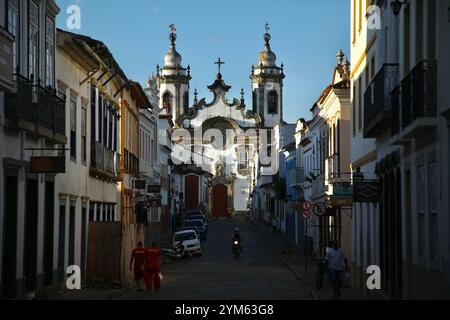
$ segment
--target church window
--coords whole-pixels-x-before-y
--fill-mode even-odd
[[[163,96],[163,108],[166,109],[168,114],[171,114],[172,110],[172,96],[169,92],[165,92]]]
[[[256,91],[253,91],[252,98],[252,108],[254,113],[258,112],[257,111],[257,96]]]
[[[278,114],[278,95],[276,91],[270,91],[268,94],[268,113],[271,114]]]

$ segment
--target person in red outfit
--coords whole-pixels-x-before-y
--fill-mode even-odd
[[[138,290],[142,290],[140,283],[144,276],[145,251],[146,251],[144,247],[143,246],[142,242],[138,242],[138,247],[133,250],[132,253],[130,263],[130,270],[133,270],[133,261],[134,263],[134,273],[135,279],[138,289]]]
[[[154,241],[150,248],[146,249],[145,254],[145,271],[147,290],[152,290],[153,282],[156,290],[159,291],[160,287],[160,278],[159,274],[160,270],[160,263],[159,259],[160,253],[160,249]]]

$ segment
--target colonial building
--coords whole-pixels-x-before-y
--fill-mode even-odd
[[[220,59],[215,63],[219,65],[219,71],[213,84],[208,87],[214,97],[209,103],[204,99],[199,100],[195,91],[194,106],[189,106],[189,95],[190,67],[184,68],[181,64],[181,56],[176,50],[175,42],[176,40],[175,29],[172,28],[170,49],[165,58],[165,66],[158,70],[157,80],[159,91],[161,113],[160,118],[167,120],[168,125],[159,127],[160,138],[176,142],[171,155],[174,166],[174,178],[179,184],[178,197],[175,202],[181,204],[181,209],[188,210],[198,209],[202,207],[216,217],[224,217],[230,214],[246,214],[249,210],[249,200],[255,184],[254,173],[258,169],[253,160],[258,144],[253,142],[261,132],[256,129],[274,128],[281,121],[282,113],[282,88],[283,70],[276,65],[276,57],[270,48],[270,34],[265,34],[265,50],[261,53],[259,67],[252,68],[253,98],[253,110],[246,112],[244,94],[242,89],[241,99],[233,99],[230,104],[225,96],[231,87],[224,82],[220,69],[223,63]],[[170,127],[172,121],[174,130],[170,140]],[[230,131],[234,132],[232,136],[226,136]],[[238,141],[239,134],[243,141]]]
[[[294,152],[289,152],[295,150],[294,143],[295,139],[294,134],[295,128],[295,124],[290,124],[283,122],[275,127],[275,139],[280,141],[279,144],[279,148],[277,151],[279,168],[275,181],[272,187],[275,192],[275,210],[273,213],[277,230],[280,230],[284,232],[289,231],[288,233],[291,237],[292,243],[295,243],[295,222],[294,213],[287,205],[286,199],[292,198],[294,190],[290,188],[289,172],[292,166],[296,162],[293,158]]]
[[[256,176],[255,192],[253,200],[253,206],[261,219],[271,223],[274,216],[276,208],[275,202],[276,194],[272,187],[279,170],[279,153],[281,149],[280,142],[280,138],[283,133],[280,126],[278,126],[278,131],[272,130],[283,122],[283,81],[285,77],[283,63],[280,67],[276,63],[277,56],[272,50],[270,45],[271,37],[266,23],[266,33],[264,37],[265,44],[264,49],[259,56],[259,63],[256,68],[252,66],[252,73],[251,77],[253,90],[252,95],[252,111],[257,114],[261,120],[260,127],[265,129],[267,133],[266,137],[259,136],[260,141],[264,146],[259,148],[256,158],[256,166],[255,170]],[[264,156],[270,161],[260,161]]]
[[[376,166],[374,172],[379,180],[379,220],[374,223],[379,229],[379,237],[374,245],[379,251],[379,260],[372,259],[362,251],[361,267],[379,262],[383,277],[383,293],[390,298],[441,298],[450,295],[449,266],[449,248],[448,145],[449,131],[448,120],[449,92],[445,87],[449,73],[448,2],[432,0],[425,1],[413,0],[406,3],[395,1],[373,2],[380,6],[382,14],[382,29],[374,31],[367,36],[377,54],[370,69],[370,76],[366,77],[364,95],[363,134],[366,139],[376,139]],[[367,223],[363,223],[357,230],[356,236],[362,235],[363,248],[373,245],[367,234]]]
[[[88,285],[98,281],[127,285],[132,279],[131,274],[125,266],[131,250],[139,240],[143,240],[143,228],[136,219],[135,205],[137,192],[135,182],[139,175],[139,109],[151,106],[144,91],[139,84],[128,79],[107,47],[100,41],[84,36],[64,31],[58,29],[57,81],[60,94],[70,97],[66,104],[67,130],[70,156],[66,160],[66,173],[57,177],[57,191],[59,195],[58,226],[58,279],[62,282],[66,276],[65,269],[70,265],[77,265],[81,267],[83,279],[87,278]],[[115,234],[117,241],[111,241],[111,234]]]
[[[151,207],[148,202],[153,199],[158,192],[155,193],[151,188],[156,185],[159,185],[159,169],[158,154],[159,150],[158,139],[158,133],[157,129],[159,110],[158,105],[158,101],[154,100],[151,95],[148,95],[148,87],[145,91],[150,102],[152,108],[140,109],[140,120],[139,118],[140,133],[139,138],[140,142],[139,163],[141,180],[145,181],[145,189],[139,191],[140,201],[143,206],[139,208],[143,219],[149,227],[146,231],[146,245],[153,239],[151,224],[157,208]]]
[[[297,125],[297,145],[299,149],[298,153],[301,158],[299,164],[300,172],[304,174],[304,178],[300,178],[297,185],[301,192],[300,200],[311,203],[310,215],[303,235],[308,238],[310,251],[324,250],[326,244],[334,240],[338,240],[347,256],[351,251],[351,209],[353,197],[351,190],[350,155],[350,147],[349,143],[350,135],[350,84],[349,80],[350,72],[350,64],[340,49],[337,55],[338,63],[334,69],[331,84],[326,87],[312,108],[312,120],[307,122],[302,118]]]
[[[375,76],[376,66],[381,54],[378,50],[376,45],[377,37],[374,29],[368,29],[367,10],[370,1],[353,0],[351,6],[351,59],[352,63],[351,74],[351,116],[350,120],[351,128],[350,134],[351,156],[351,170],[360,179],[366,180],[367,184],[376,185],[378,178],[375,173],[377,153],[375,140],[364,136],[365,123],[364,110],[364,92]],[[361,196],[354,199],[352,219],[352,252],[351,257],[352,271],[352,282],[355,287],[366,288],[367,273],[366,268],[371,265],[379,265],[380,261],[379,232],[379,206],[374,197],[365,197]]]
[[[0,297],[11,298],[22,298],[28,293],[43,290],[56,284],[56,256],[57,248],[54,244],[58,236],[55,227],[55,211],[58,205],[56,188],[56,173],[64,172],[64,159],[58,156],[58,150],[64,156],[67,140],[66,134],[65,97],[59,95],[56,90],[55,69],[55,51],[56,41],[55,18],[60,10],[54,1],[49,0],[37,1],[12,0],[8,1],[1,0],[0,5],[0,54],[2,63],[0,69],[0,160],[0,250]]]
[[[160,145],[160,125],[162,120],[159,115],[163,112],[160,108],[160,100],[157,79],[154,75],[148,80],[145,90],[148,98],[153,106],[155,125],[154,137],[152,139],[152,145],[154,143],[155,151],[152,155],[154,162],[152,165],[153,179],[153,184],[161,187],[160,192],[152,193],[149,196],[153,198],[158,198],[157,205],[159,206],[150,208],[150,214],[147,222],[148,226],[145,237],[147,243],[152,241],[161,237],[161,226],[162,198],[163,190],[161,180],[161,167],[163,147],[164,148],[165,156],[170,152],[166,148]],[[167,178],[168,171],[166,169],[165,178]],[[167,199],[167,189],[164,190]],[[168,161],[162,163],[168,165]],[[167,145],[168,141],[165,141],[165,145]],[[161,200],[161,205],[159,205],[159,200]]]
[[[300,244],[304,240],[299,238],[299,233],[301,226],[301,217],[293,204],[299,201],[297,189],[295,188],[297,181],[297,158],[296,145],[295,140],[283,147],[282,152],[284,157],[285,187],[284,197],[280,200],[283,207],[283,211],[280,218],[280,229],[288,235],[289,239],[292,244]],[[295,139],[294,133],[290,136]]]

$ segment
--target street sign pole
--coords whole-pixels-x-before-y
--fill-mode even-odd
[[[308,239],[308,235],[307,237],[308,231],[307,224],[308,220],[306,219],[304,219],[305,225],[305,250],[304,248],[305,256],[305,272],[307,275],[308,271],[308,256],[307,251]]]

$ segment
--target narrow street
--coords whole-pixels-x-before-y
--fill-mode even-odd
[[[124,291],[98,290],[89,289],[74,293],[68,293],[56,299],[102,299],[137,300],[155,299],[184,300],[216,300],[220,299],[231,300],[253,299],[258,300],[297,300],[310,299],[312,291],[303,285],[295,275],[266,244],[258,230],[256,224],[252,222],[212,221],[209,224],[209,231],[208,240],[203,242],[203,256],[192,260],[183,260],[170,264],[163,264],[161,270],[163,274],[162,288],[160,292],[138,292],[134,287]],[[235,224],[240,227],[243,240],[243,246],[244,252],[237,261],[231,254],[231,239]]]

